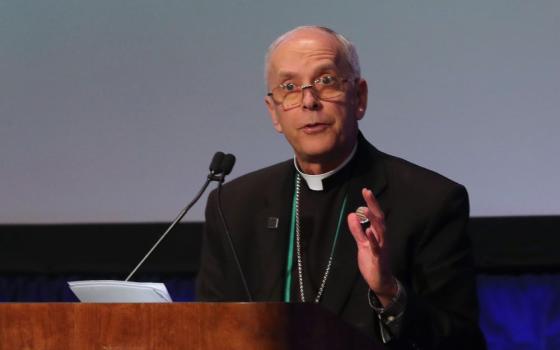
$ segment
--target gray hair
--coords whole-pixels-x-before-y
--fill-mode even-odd
[[[353,43],[342,35],[331,29],[326,27],[313,25],[308,25],[306,26],[299,26],[283,34],[274,41],[268,48],[265,58],[265,84],[267,84],[268,74],[270,66],[269,64],[269,60],[272,53],[282,42],[292,34],[303,29],[318,29],[331,35],[340,43],[343,59],[348,65],[350,67],[351,73],[350,71],[351,78],[361,78],[361,71],[357,51]]]

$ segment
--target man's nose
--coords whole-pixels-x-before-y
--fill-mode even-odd
[[[317,110],[320,106],[320,102],[316,92],[313,87],[314,86],[305,86],[302,90],[302,105],[304,109],[315,110]]]

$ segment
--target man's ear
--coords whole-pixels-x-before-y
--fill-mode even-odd
[[[281,124],[280,125],[277,112],[277,108],[275,103],[270,96],[266,96],[265,99],[265,103],[267,107],[272,123],[274,127],[277,132],[281,133],[283,132]]]
[[[361,120],[364,116],[367,108],[368,96],[368,86],[366,80],[360,78],[356,84],[357,104],[355,113],[357,120]]]

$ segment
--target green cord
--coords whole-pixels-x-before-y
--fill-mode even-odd
[[[290,236],[286,269],[285,282],[284,298],[284,302],[290,302],[291,298],[292,273],[293,263],[293,250],[295,238],[296,207],[296,188],[294,191],[292,206],[292,211],[290,229]],[[347,195],[345,195],[341,209],[339,215],[337,226],[333,243],[331,250],[330,256],[333,257],[340,230],[341,225],[343,217],[346,207],[347,199]],[[297,181],[297,175],[296,173],[296,183]]]
[[[284,299],[285,302],[290,302],[291,292],[292,277],[293,259],[293,251],[295,235],[295,225],[296,197],[295,188],[294,190],[293,200],[292,207],[292,213],[291,218],[292,216],[290,227],[290,237],[289,242],[288,255],[286,269],[286,274],[285,278],[286,282],[285,284]],[[296,176],[296,182],[297,180],[297,174]]]

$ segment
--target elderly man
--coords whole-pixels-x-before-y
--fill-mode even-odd
[[[379,151],[366,141],[358,127],[358,121],[364,117],[367,105],[367,82],[361,78],[357,53],[352,44],[340,34],[323,27],[299,27],[278,38],[269,48],[266,60],[266,78],[269,91],[265,100],[274,128],[284,135],[294,151],[294,159],[242,176],[223,187],[224,214],[247,279],[247,286],[256,301],[317,302],[356,327],[394,348],[451,349],[481,349],[486,346],[477,324],[478,310],[470,244],[464,229],[468,219],[468,200],[465,188],[433,172]],[[223,301],[247,300],[247,296],[221,228],[215,191],[208,199],[201,265],[197,283],[197,295],[200,300]]]

